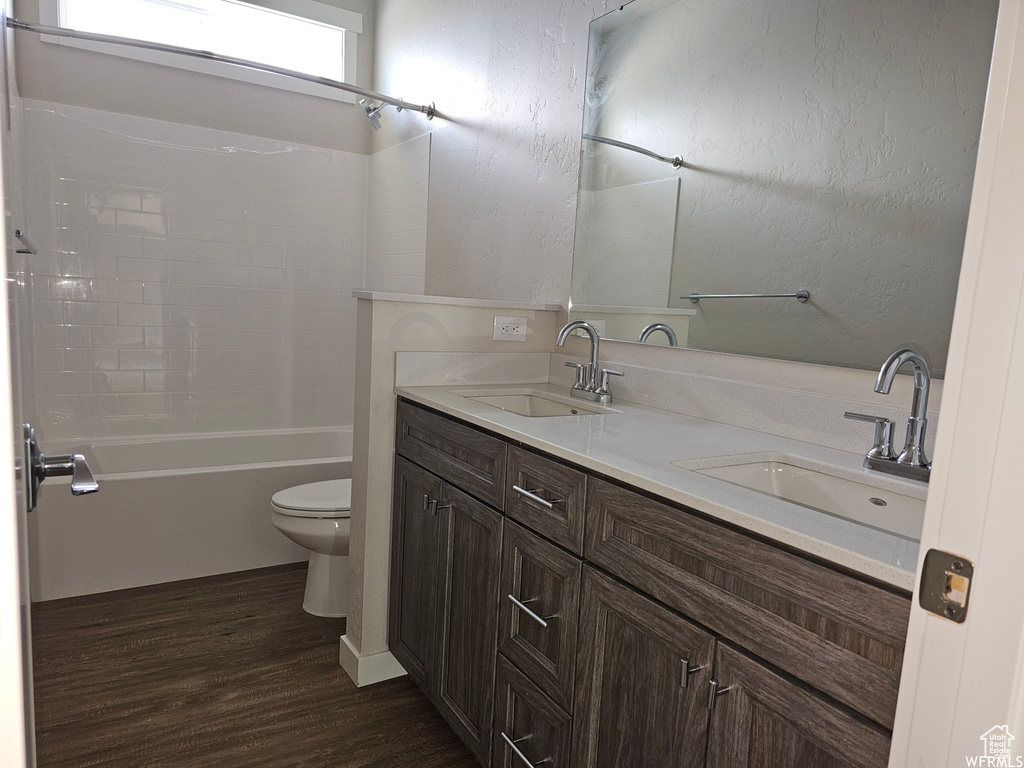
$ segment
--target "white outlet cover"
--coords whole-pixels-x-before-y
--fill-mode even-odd
[[[506,316],[494,315],[494,321],[493,340],[526,342],[528,320],[526,317]]]

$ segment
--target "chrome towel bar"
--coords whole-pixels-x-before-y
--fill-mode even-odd
[[[697,304],[700,300],[705,299],[740,298],[795,298],[801,303],[806,303],[809,299],[810,295],[807,290],[801,289],[795,293],[787,294],[700,294],[696,292],[679,298],[688,298],[693,304]]]

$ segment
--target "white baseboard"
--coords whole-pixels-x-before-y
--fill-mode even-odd
[[[340,639],[340,647],[339,660],[340,664],[348,675],[358,687],[363,687],[408,674],[407,672],[389,651],[363,656],[354,648],[346,635],[342,635]]]

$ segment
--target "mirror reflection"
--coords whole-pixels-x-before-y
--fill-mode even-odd
[[[645,342],[858,368],[876,369],[893,349],[909,343],[927,352],[935,375],[944,370],[972,184],[997,10],[996,0],[949,3],[915,0],[852,3],[839,0],[698,1],[637,0],[591,24],[571,316],[590,321],[605,338]]]

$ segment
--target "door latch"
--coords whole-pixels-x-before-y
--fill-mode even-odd
[[[931,548],[926,554],[923,569],[919,597],[919,605],[926,610],[957,623],[964,623],[967,615],[970,588],[973,577],[974,564],[965,558],[946,552]]]

